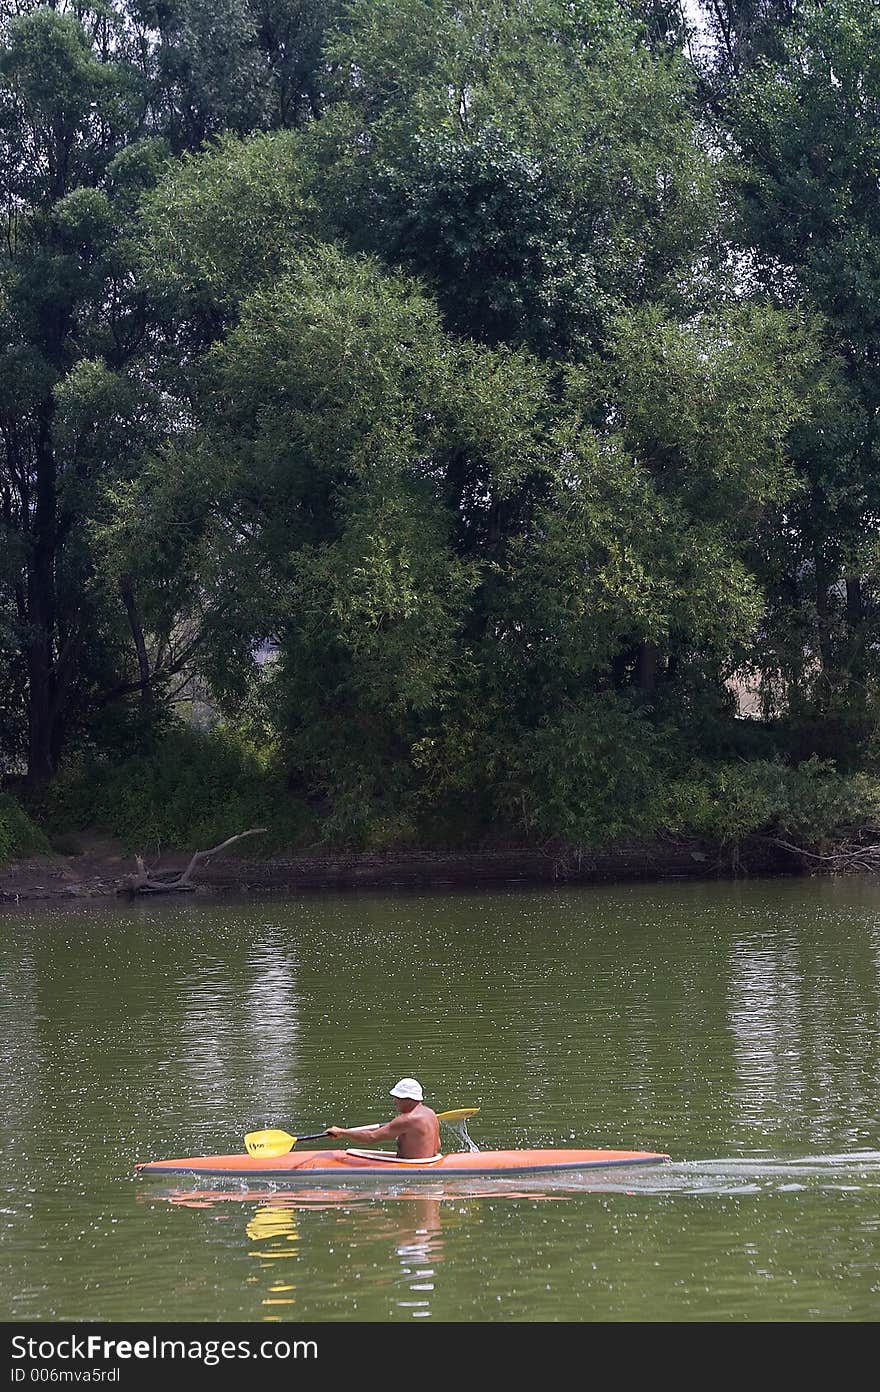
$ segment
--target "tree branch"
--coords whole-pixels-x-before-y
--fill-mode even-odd
[[[147,869],[141,856],[136,856],[137,873],[129,877],[128,881],[121,887],[120,892],[132,895],[143,893],[154,893],[193,890],[194,886],[191,882],[192,873],[198,864],[221,852],[235,842],[252,835],[266,833],[267,827],[250,829],[232,836],[213,848],[195,852],[185,870],[181,873],[171,872],[159,877],[161,873]]]

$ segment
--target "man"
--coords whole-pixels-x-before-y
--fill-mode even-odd
[[[346,1129],[336,1126],[327,1127],[327,1136],[350,1139],[362,1144],[393,1139],[397,1140],[397,1157],[403,1159],[431,1159],[440,1152],[439,1124],[435,1111],[423,1104],[423,1088],[414,1078],[403,1078],[389,1091],[395,1102],[398,1115],[388,1123]]]

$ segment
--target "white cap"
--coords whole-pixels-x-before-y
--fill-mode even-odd
[[[423,1101],[423,1091],[421,1086],[418,1081],[412,1078],[402,1078],[390,1092],[391,1096],[399,1098],[405,1098],[419,1101]]]

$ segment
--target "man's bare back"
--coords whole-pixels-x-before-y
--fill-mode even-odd
[[[353,1128],[329,1127],[326,1132],[329,1136],[354,1140],[362,1145],[393,1139],[397,1141],[397,1156],[402,1159],[429,1159],[440,1152],[440,1138],[439,1123],[435,1112],[420,1100],[404,1097],[397,1101],[398,1115],[388,1122],[380,1125]]]
[[[439,1153],[440,1147],[439,1123],[435,1112],[423,1103],[417,1103],[413,1110],[399,1115],[386,1125],[383,1130],[387,1131],[389,1137],[397,1135],[397,1153],[400,1158],[412,1159],[429,1158]]]

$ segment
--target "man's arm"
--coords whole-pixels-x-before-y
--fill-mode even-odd
[[[396,1139],[407,1127],[404,1116],[397,1116],[387,1123],[382,1123],[354,1128],[343,1128],[336,1126],[327,1127],[327,1135],[336,1138],[344,1138],[365,1141]]]

